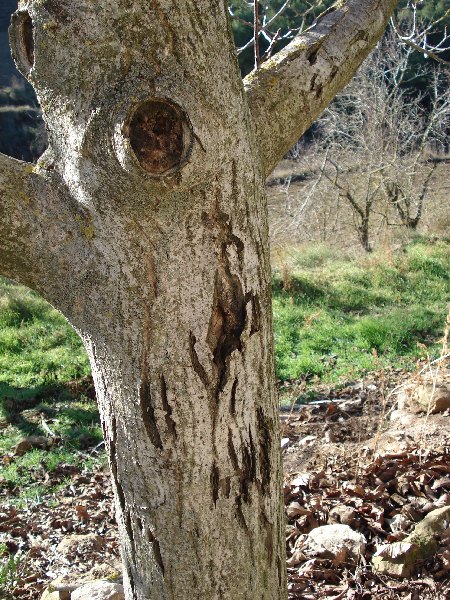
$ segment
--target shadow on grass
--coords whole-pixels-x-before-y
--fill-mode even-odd
[[[90,436],[92,443],[98,442],[98,435],[88,435],[91,428],[99,424],[99,415],[95,400],[95,393],[92,379],[88,377],[76,382],[54,382],[27,388],[15,387],[5,383],[0,383],[0,410],[3,416],[4,425],[11,425],[16,430],[25,436],[43,436],[49,433],[43,423],[56,423],[55,430],[55,435],[60,435],[77,446],[86,447]],[[81,439],[81,444],[76,442]]]

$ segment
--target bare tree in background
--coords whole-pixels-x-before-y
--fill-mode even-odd
[[[339,226],[347,226],[344,213],[351,214],[351,224],[362,247],[369,253],[372,249],[371,233],[375,222],[379,225],[400,226],[415,229],[420,222],[438,159],[436,155],[445,151],[450,115],[450,96],[445,73],[435,68],[432,78],[433,84],[428,96],[412,96],[404,86],[413,47],[397,45],[393,35],[378,46],[349,85],[333,102],[318,122],[319,127],[315,142],[307,148],[306,153],[301,160],[309,166],[311,176],[297,201],[292,193],[289,178],[285,184],[284,193],[288,198],[294,226],[298,228],[311,219],[311,212],[317,213],[316,221],[322,219],[323,223],[315,225],[323,232],[322,239],[334,234]],[[296,157],[305,152],[303,147]],[[345,221],[338,223],[337,216]]]
[[[256,0],[237,0],[228,2],[228,10],[231,17],[249,29],[249,39],[241,46],[237,48],[238,55],[253,46],[254,51],[254,64],[256,68],[263,62],[269,58],[279,42],[292,39],[297,35],[307,30],[309,26],[333,8],[325,8],[327,3],[322,0],[306,0],[302,11],[294,11],[294,15],[283,28],[282,18],[289,10],[293,11],[294,4],[293,0],[286,0],[280,5],[270,0],[261,3]],[[428,19],[422,17],[420,13],[425,0],[408,0],[405,8],[397,10],[391,18],[391,27],[398,43],[424,55],[428,58],[448,66],[450,62],[444,58],[444,54],[450,52],[450,35],[447,31],[447,24],[450,14],[450,8],[446,10],[436,18]],[[253,21],[241,17],[238,10],[241,5],[253,6]],[[261,45],[260,40],[265,42],[265,51],[260,52]]]
[[[424,0],[409,0],[407,6],[406,18],[397,21],[394,15],[391,19],[391,25],[399,41],[410,48],[421,53],[439,63],[450,66],[450,61],[444,59],[443,54],[450,52],[450,35],[447,31],[446,23],[450,15],[450,7],[436,19],[426,20],[421,19],[419,13],[420,7],[424,5]]]
[[[287,10],[291,8],[293,4],[292,0],[286,0],[278,8],[269,0],[260,7],[258,0],[251,0],[248,4],[253,4],[253,21],[241,18],[236,10],[241,2],[229,2],[228,9],[230,16],[246,27],[252,34],[244,44],[237,48],[237,55],[241,54],[252,46],[254,50],[254,64],[256,68],[271,56],[278,42],[290,40],[307,29],[307,25],[320,16],[320,8],[323,4],[323,0],[314,0],[305,2],[305,9],[300,13],[296,13],[292,24],[283,29],[279,19],[284,16]],[[260,49],[260,40],[264,40],[266,49],[261,53]]]

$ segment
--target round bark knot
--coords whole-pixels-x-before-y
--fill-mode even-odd
[[[128,134],[131,147],[142,168],[151,174],[158,176],[177,170],[187,160],[191,145],[191,131],[186,117],[181,109],[169,101],[160,99],[148,99],[139,105],[134,111],[128,124]]]

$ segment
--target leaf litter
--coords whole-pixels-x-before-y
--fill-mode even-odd
[[[429,558],[418,562],[413,576],[405,579],[395,578],[373,571],[371,561],[373,556],[385,556],[396,559],[409,552],[413,545],[405,540],[416,524],[435,509],[450,505],[450,433],[448,429],[448,412],[440,415],[417,416],[404,427],[388,422],[388,413],[395,405],[395,397],[387,407],[384,397],[385,373],[382,380],[375,375],[366,382],[328,393],[326,400],[306,405],[288,415],[280,413],[282,436],[289,441],[283,452],[285,468],[284,494],[286,509],[286,539],[289,600],[364,600],[369,599],[450,600],[450,527],[436,535],[438,550]],[[3,566],[12,557],[15,561],[5,597],[20,600],[37,600],[47,585],[58,576],[73,572],[85,573],[98,564],[118,565],[119,553],[110,479],[105,469],[85,474],[81,466],[63,465],[45,476],[54,485],[60,483],[59,491],[20,508],[13,505],[16,491],[5,487],[0,491],[0,545]],[[366,539],[364,554],[352,561],[340,550],[331,558],[307,555],[304,543],[312,529],[331,524],[346,524]],[[102,546],[88,545],[67,556],[58,551],[58,544],[72,534],[94,534],[102,539]],[[393,387],[405,376],[398,372],[396,377],[391,377]]]

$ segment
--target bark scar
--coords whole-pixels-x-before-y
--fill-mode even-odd
[[[151,393],[147,370],[146,368],[142,374],[141,384],[139,390],[139,398],[143,422],[148,436],[153,445],[158,449],[162,449],[163,445],[156,421],[155,410]]]
[[[111,420],[111,436],[109,442],[111,471],[124,523],[130,542],[131,558],[132,564],[135,564],[135,549],[134,536],[132,528],[131,520],[129,511],[127,510],[125,496],[123,489],[118,477],[117,456],[117,449],[116,445],[117,435],[117,424],[114,415]],[[134,578],[131,566],[127,559],[124,564],[128,577],[133,596],[135,599],[135,587]]]
[[[165,571],[164,563],[162,557],[160,545],[158,540],[153,534],[150,529],[147,529],[147,536],[152,546],[153,554],[155,560],[163,576]]]
[[[272,428],[269,419],[265,416],[261,406],[257,410],[257,419],[259,440],[259,464],[262,489],[263,493],[267,492],[269,487],[271,476],[271,461],[270,457],[271,453],[271,433]]]
[[[195,372],[198,376],[207,390],[210,388],[210,384],[208,376],[198,357],[195,347],[197,341],[195,335],[191,332],[189,332],[189,348],[191,363]]]
[[[216,401],[224,388],[228,377],[228,359],[234,350],[242,350],[241,335],[244,330],[246,321],[246,304],[241,282],[238,276],[231,274],[226,253],[226,248],[222,248],[222,259],[216,272],[213,306],[208,329],[207,342],[213,354],[213,361],[216,372],[216,387],[215,391]]]
[[[214,504],[216,506],[219,495],[219,484],[220,476],[219,469],[216,463],[214,461],[211,471],[210,478],[212,494]]]
[[[168,401],[167,391],[167,387],[164,375],[161,374],[160,378],[160,382],[161,400],[163,408],[165,412],[165,419],[168,432],[172,435],[173,439],[177,437],[176,424],[172,416],[172,408]]]
[[[208,229],[212,230],[216,238],[217,267],[215,276],[213,302],[206,341],[213,355],[213,364],[215,373],[214,394],[216,403],[228,380],[228,364],[230,355],[236,350],[241,351],[242,347],[241,337],[246,325],[246,299],[240,277],[232,272],[227,248],[234,247],[240,264],[242,264],[244,245],[241,239],[233,233],[229,215],[220,210],[216,204],[211,215],[203,213],[203,222]]]

